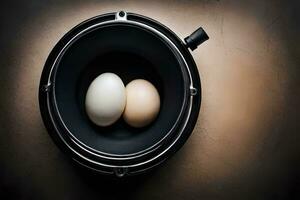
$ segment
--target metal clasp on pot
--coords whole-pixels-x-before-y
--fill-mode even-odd
[[[191,86],[190,88],[190,92],[191,96],[193,96],[197,95],[198,91],[197,89]]]
[[[115,16],[115,20],[127,20],[127,13],[124,11],[120,11],[118,12],[117,12]]]
[[[128,168],[122,167],[118,167],[114,169],[114,172],[117,177],[121,177],[125,176],[128,172]]]
[[[52,85],[50,82],[48,83],[47,84],[42,86],[41,90],[44,92],[49,92],[51,88],[51,84]]]

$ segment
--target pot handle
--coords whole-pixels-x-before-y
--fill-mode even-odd
[[[196,49],[200,44],[209,39],[209,37],[202,27],[200,27],[191,34],[185,38],[184,39],[186,47],[190,48],[192,51]]]

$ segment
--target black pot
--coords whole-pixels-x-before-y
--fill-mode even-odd
[[[39,100],[42,117],[49,133],[58,146],[74,160],[85,167],[106,174],[114,174],[118,176],[131,175],[143,172],[161,163],[179,149],[191,134],[197,119],[200,107],[201,97],[201,89],[200,80],[196,65],[188,49],[194,50],[199,44],[208,39],[208,37],[201,27],[182,42],[172,31],[156,21],[140,15],[121,11],[98,16],[83,22],[67,33],[57,44],[49,55],[42,73],[40,84]],[[104,72],[112,72],[120,76],[125,85],[130,81],[137,78],[143,78],[153,83],[160,93],[161,99],[161,110],[156,120],[149,126],[139,129],[129,127],[122,119],[110,127],[102,128],[95,125],[89,120],[85,111],[85,95],[89,85],[95,77]]]

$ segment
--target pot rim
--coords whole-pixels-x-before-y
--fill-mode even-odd
[[[165,34],[145,23],[127,19],[127,12],[124,17],[120,17],[120,12],[114,14],[116,18],[110,20],[94,24],[85,29],[77,34],[65,44],[63,48],[60,48],[60,53],[56,55],[56,59],[53,63],[47,79],[46,84],[41,84],[45,81],[42,76],[40,85],[46,93],[47,109],[49,117],[56,132],[60,139],[70,150],[81,158],[89,162],[105,167],[110,167],[114,168],[119,167],[137,167],[151,162],[160,157],[172,148],[173,146],[182,135],[190,119],[193,105],[193,97],[196,95],[200,95],[200,101],[201,99],[201,87],[195,88],[193,84],[194,82],[189,66],[184,56],[174,42],[171,41]],[[155,144],[148,148],[138,152],[130,154],[124,154],[120,155],[107,153],[96,150],[86,145],[80,141],[72,134],[64,123],[59,113],[55,97],[55,71],[55,66],[59,58],[71,43],[76,41],[83,34],[93,30],[98,27],[110,24],[129,24],[143,27],[148,29],[159,35],[161,37],[170,45],[172,45],[172,49],[176,51],[184,63],[184,66],[188,77],[188,81],[186,80],[187,76],[184,76],[184,84],[189,84],[185,87],[184,102],[181,109],[180,114],[170,131]],[[70,137],[71,144],[88,154],[99,157],[102,160],[119,160],[117,161],[131,160],[145,156],[156,151],[162,147],[162,143],[166,141],[166,138],[176,131],[178,131],[178,133],[171,143],[158,154],[143,162],[128,165],[108,164],[103,163],[92,160],[81,154],[80,151],[74,149],[66,140],[57,126],[57,120],[55,120],[55,110],[56,110],[60,121]],[[51,102],[51,98],[52,96],[55,109],[53,110]],[[88,21],[83,22],[77,26],[75,28],[80,26]],[[180,124],[179,123],[183,124],[179,128],[179,130],[176,130]],[[161,25],[159,22],[153,21],[157,24]],[[43,100],[40,94],[40,102]],[[98,16],[93,19],[102,16]],[[174,33],[168,30],[175,35]]]

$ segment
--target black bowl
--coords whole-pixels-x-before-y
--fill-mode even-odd
[[[62,150],[79,163],[91,169],[106,173],[116,173],[119,177],[128,174],[135,174],[146,170],[160,163],[181,147],[191,133],[197,119],[201,98],[201,92],[200,81],[196,66],[187,48],[188,46],[195,47],[195,43],[203,43],[203,35],[207,37],[201,28],[186,39],[187,46],[171,31],[154,20],[139,15],[122,12],[112,13],[95,17],[82,23],[74,28],[61,39],[52,51],[47,60],[41,78],[39,99],[42,116],[46,126],[54,140]],[[125,85],[133,79],[141,78],[150,81],[158,89],[161,99],[161,108],[158,116],[154,122],[143,128],[133,128],[127,125],[121,117],[114,125],[107,127],[98,127],[89,120],[85,111],[85,94],[90,83],[99,75],[106,72],[111,72],[120,76]],[[200,37],[195,37],[201,31]]]

